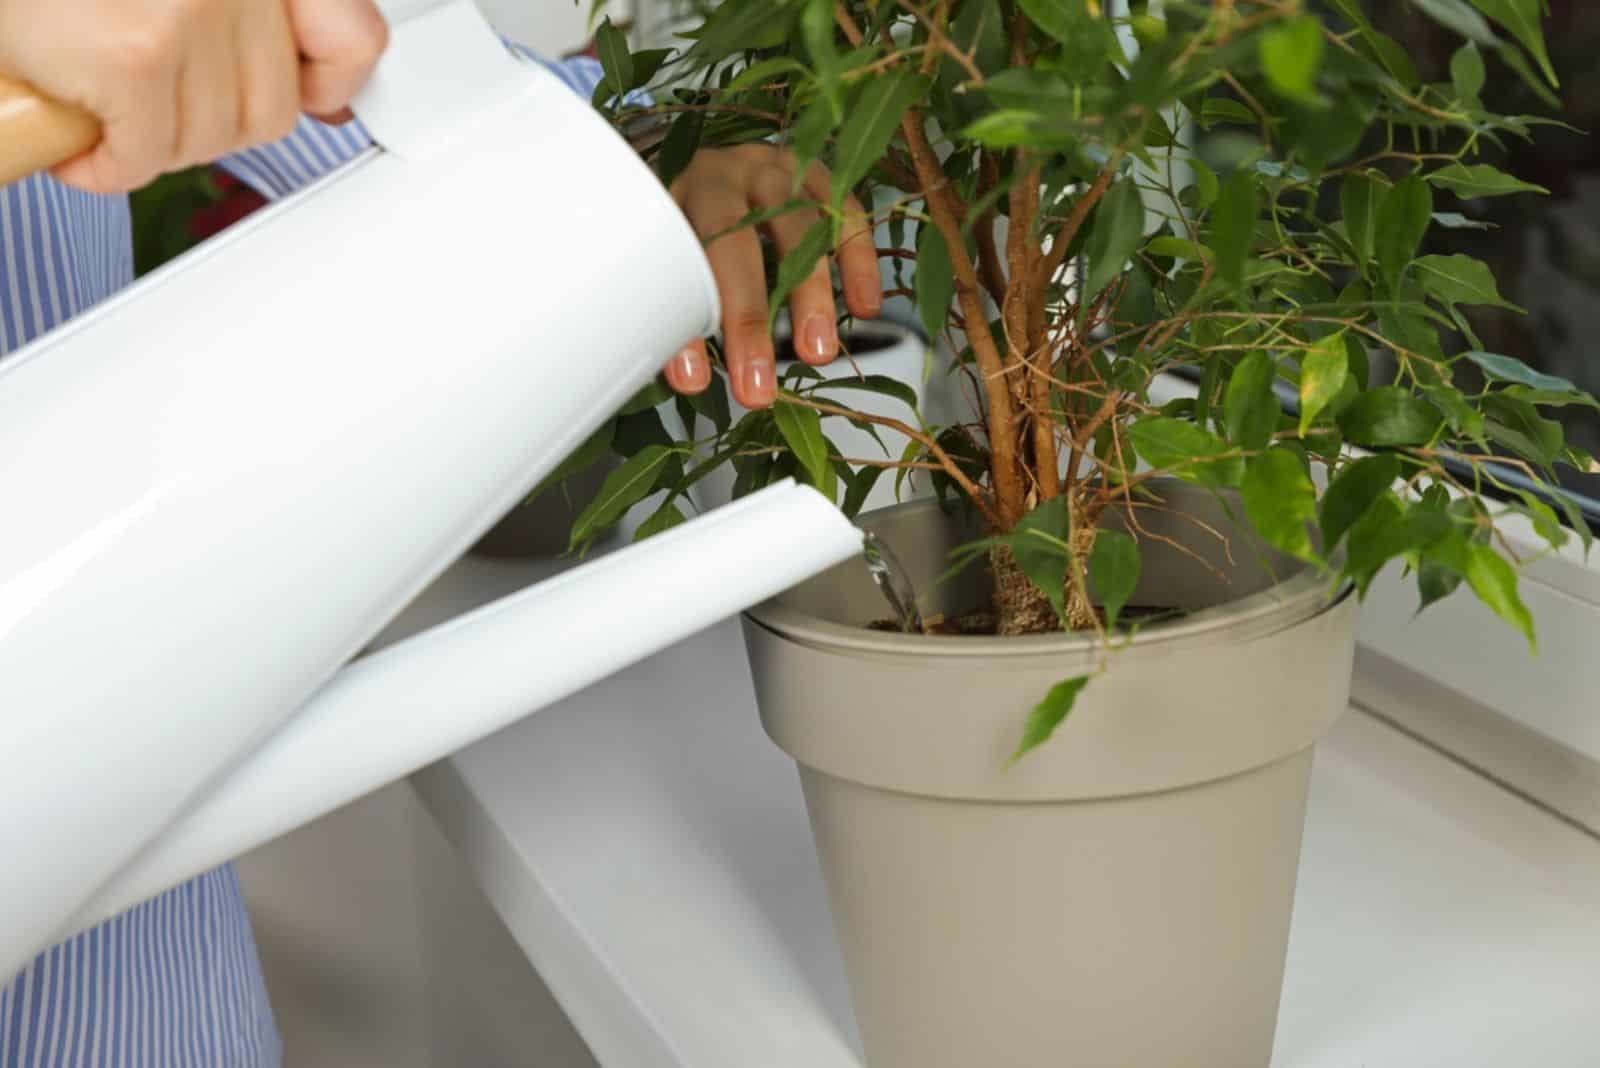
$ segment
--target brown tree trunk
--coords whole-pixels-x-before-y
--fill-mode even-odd
[[[1012,551],[1007,546],[996,546],[989,555],[994,581],[994,607],[997,619],[997,633],[1001,635],[1018,635],[1056,632],[1062,629],[1061,621],[1049,599],[1026,576],[1016,562]],[[1096,538],[1096,527],[1090,523],[1072,531],[1071,542],[1076,560],[1076,567],[1069,572],[1065,590],[1064,607],[1068,628],[1074,631],[1094,629],[1098,621],[1097,610],[1073,574],[1086,575],[1088,559]]]

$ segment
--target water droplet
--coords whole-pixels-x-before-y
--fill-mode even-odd
[[[873,580],[889,603],[903,633],[923,633],[923,622],[918,611],[916,590],[905,570],[884,541],[875,534],[864,533],[864,558]]]

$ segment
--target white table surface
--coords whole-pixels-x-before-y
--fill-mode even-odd
[[[861,1068],[847,991],[793,765],[760,730],[738,626],[730,620],[416,775],[417,791],[605,1068]],[[1352,711],[1318,753],[1275,1057],[1275,1068],[1587,1068],[1600,1063],[1600,843],[1376,720]],[[396,622],[386,637],[408,633],[534,580],[552,567],[468,559],[457,565]]]

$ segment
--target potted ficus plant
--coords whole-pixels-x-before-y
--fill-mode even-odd
[[[776,406],[732,420],[723,388],[675,401],[687,439],[642,406],[611,439],[627,457],[573,530],[581,545],[647,497],[660,499],[642,537],[682,521],[696,479],[731,463],[740,493],[788,476],[809,482],[853,513],[879,479],[928,480],[937,495],[864,516],[920,591],[924,634],[875,627],[886,613],[864,565],[839,568],[750,613],[745,628],[765,727],[799,763],[871,1066],[911,1068],[1080,1064],[1241,1068],[1270,1058],[1313,744],[1347,705],[1356,601],[1386,566],[1408,571],[1425,606],[1465,585],[1531,644],[1535,627],[1517,593],[1517,561],[1496,522],[1519,513],[1553,546],[1585,528],[1505,470],[1546,485],[1558,463],[1593,469],[1546,409],[1595,402],[1567,383],[1476,344],[1471,309],[1506,303],[1489,268],[1470,257],[1421,255],[1429,228],[1469,225],[1472,202],[1540,191],[1475,158],[1484,144],[1529,136],[1541,119],[1488,113],[1479,98],[1488,76],[1521,78],[1548,98],[1555,84],[1540,31],[1540,0],[1409,0],[1461,39],[1446,82],[1426,83],[1354,0],[1217,0],[1112,9],[1095,0],[730,0],[709,9],[680,52],[629,55],[618,34],[601,32],[607,100],[652,78],[650,105],[616,113],[661,124],[654,156],[668,175],[698,146],[774,140],[832,168],[834,209],[773,266],[774,307],[830,246],[846,190],[877,206],[920,313],[974,402],[970,420],[946,426],[852,409],[849,389],[904,396],[903,383],[790,368]],[[898,455],[842,455],[829,427],[894,429],[912,444]]]

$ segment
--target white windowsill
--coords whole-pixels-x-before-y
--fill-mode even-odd
[[[417,791],[605,1068],[860,1068],[848,999],[793,767],[760,733],[738,628],[730,620],[415,776]],[[1351,1064],[1567,1068],[1590,1064],[1600,1033],[1600,842],[1386,723],[1354,711],[1318,753],[1275,1064],[1282,1068],[1346,1068]],[[547,575],[552,566],[468,560],[453,569],[391,628],[390,639]],[[1368,698],[1429,692],[1448,711],[1447,693],[1413,686],[1367,687]]]

